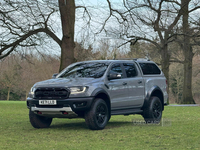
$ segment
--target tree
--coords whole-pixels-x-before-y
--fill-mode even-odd
[[[75,61],[74,58],[74,50],[75,46],[74,39],[74,33],[75,15],[75,0],[59,0],[59,8],[61,16],[62,27],[62,31],[63,35],[60,45],[61,49],[61,54],[60,67],[60,71],[62,70],[67,66]]]
[[[29,64],[26,59],[20,54],[11,54],[0,62],[0,70],[1,68],[0,75],[0,100],[8,99],[15,100],[26,100],[26,98],[30,90],[30,89],[36,82],[44,80],[51,78],[53,73],[57,73],[59,68],[59,59],[50,55],[43,54],[43,56],[37,56],[37,54],[33,53],[34,54],[29,54],[25,57],[31,62]]]
[[[176,1],[163,1],[165,0],[157,1],[143,0],[139,1],[127,0],[123,0],[123,9],[118,9],[111,4],[110,0],[107,0],[110,10],[110,15],[109,17],[113,16],[117,20],[118,24],[123,25],[123,29],[115,32],[120,35],[120,38],[127,39],[127,43],[131,42],[133,46],[137,41],[142,40],[149,42],[155,45],[159,51],[161,58],[161,66],[164,73],[169,82],[169,75],[170,55],[170,51],[168,48],[168,44],[174,41],[175,34],[173,33],[178,24],[180,18],[182,14],[182,8],[178,5]]]
[[[193,103],[192,99],[191,84],[191,75],[192,61],[191,57],[193,57],[192,51],[192,47],[188,45],[189,39],[188,28],[186,22],[188,23],[186,13],[192,13],[200,7],[199,2],[194,0],[187,0],[177,1],[173,0],[171,1],[159,0],[161,1],[153,0],[152,1],[148,0],[135,1],[131,0],[123,0],[123,7],[120,7],[120,9],[111,3],[110,0],[107,0],[110,10],[110,17],[116,18],[118,24],[123,25],[122,30],[116,32],[122,38],[127,39],[126,43],[131,42],[133,46],[137,41],[142,40],[148,41],[156,46],[161,56],[161,66],[164,73],[169,82],[169,73],[170,59],[172,50],[169,48],[169,44],[175,41],[177,37],[180,33],[176,30],[184,24],[182,35],[185,34],[184,40],[182,44],[185,50],[184,49],[185,56],[184,65],[187,70],[184,75],[185,79],[184,80],[184,89],[183,95],[184,103]],[[192,19],[197,21],[199,17],[197,17]],[[189,2],[190,4],[190,10],[188,11]],[[184,19],[181,21],[181,17]],[[182,24],[180,23],[185,22]]]
[[[183,92],[183,78],[184,80],[183,73],[183,64],[181,64],[175,63],[170,66],[171,71],[170,76],[170,83],[171,83],[170,85],[171,91],[173,95],[175,98],[175,102],[178,103],[179,103],[182,98]]]
[[[177,34],[177,38],[176,40],[179,44],[183,52],[184,59],[183,61],[179,60],[176,61],[184,64],[184,71],[183,90],[182,99],[180,99],[178,103],[181,103],[186,104],[184,103],[190,104],[194,104],[195,102],[193,98],[192,89],[192,73],[193,67],[192,63],[194,55],[193,46],[198,45],[198,43],[197,43],[200,30],[199,31],[198,17],[193,15],[195,14],[195,11],[198,15],[198,11],[196,10],[200,9],[200,2],[191,0],[181,0],[181,2],[179,5],[181,6],[182,10],[182,25],[179,30],[180,30]]]
[[[44,34],[40,33],[45,33],[51,37],[58,43],[60,43],[60,41],[57,37],[53,32],[50,27],[49,21],[52,21],[50,17],[53,13],[57,11],[57,10],[53,8],[53,4],[45,5],[46,3],[43,1],[37,1],[23,0],[19,1],[13,0],[4,0],[1,3],[0,8],[1,6],[0,13],[0,20],[1,32],[0,30],[1,40],[0,59],[1,59],[9,55],[11,52],[16,51],[25,47],[35,47],[44,43],[46,38],[44,38]]]
[[[159,51],[156,46],[151,43],[143,41],[139,41],[133,45],[130,45],[130,52],[128,53],[129,57],[134,58],[149,58],[158,64],[160,64],[161,60],[160,56]]]
[[[1,71],[0,84],[2,89],[7,92],[7,98],[6,98],[9,102],[10,98],[17,98],[16,96],[18,95],[14,94],[13,95],[13,91],[18,82],[19,81],[21,80],[21,76],[20,76],[21,74],[20,73],[22,68],[21,67],[19,64],[15,63],[15,58],[16,57],[12,56],[10,57],[10,61],[4,62],[4,68],[1,67]],[[14,96],[16,97],[13,97]]]
[[[50,43],[47,37],[49,37],[58,44],[61,50],[60,67],[60,71],[68,65],[75,61],[74,58],[74,50],[75,46],[74,39],[75,10],[77,8],[83,8],[87,14],[89,14],[87,10],[84,6],[75,6],[75,0],[58,0],[58,4],[54,1],[48,0],[34,0],[36,1],[28,0],[2,0],[0,7],[0,25],[2,30],[0,32],[1,43],[0,44],[0,60],[6,57],[14,51],[18,51],[22,49],[26,50],[30,47],[34,47],[37,51],[39,46],[46,44],[46,45]],[[60,14],[61,22],[62,34],[61,40],[56,33],[54,28],[55,20]]]
[[[76,41],[75,46],[76,44],[74,51],[74,56],[76,60],[76,62],[89,60],[98,59],[99,59],[100,55],[99,57],[99,52],[93,52],[93,49],[91,45],[88,46],[88,48],[84,48],[84,41],[80,42],[82,43],[77,43]]]
[[[184,37],[183,38],[183,44],[182,46],[185,58],[184,63],[184,78],[183,91],[183,95],[182,99],[180,103],[186,104],[185,103],[192,104],[196,103],[195,102],[192,95],[192,62],[194,54],[193,51],[192,46],[190,40],[190,36],[189,36],[191,32],[190,33],[189,20],[189,13],[193,12],[195,10],[200,8],[200,4],[198,7],[198,5],[191,10],[189,10],[189,4],[191,0],[181,0],[182,7],[183,9],[183,13],[182,24]]]

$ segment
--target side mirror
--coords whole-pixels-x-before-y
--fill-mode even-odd
[[[118,73],[111,73],[107,76],[108,78],[108,80],[117,79],[121,79],[122,77],[122,75]]]
[[[52,75],[52,79],[55,79],[58,74],[59,73],[56,73]]]

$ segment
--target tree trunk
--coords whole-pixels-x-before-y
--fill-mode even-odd
[[[180,102],[182,104],[195,104],[195,102],[193,98],[192,91],[192,60],[194,55],[192,51],[192,48],[187,46],[190,46],[185,44],[184,45],[184,53],[185,57],[184,66],[184,78],[183,89],[183,93],[182,98]],[[188,49],[185,48],[187,47]]]
[[[181,0],[183,13],[183,33],[184,35],[183,48],[185,60],[184,61],[184,76],[183,91],[182,100],[179,102],[182,104],[194,104],[195,102],[193,98],[192,91],[192,60],[194,55],[192,49],[192,47],[190,45],[190,37],[188,36],[189,34],[189,25],[188,21],[189,13],[188,8],[190,0]]]
[[[168,48],[166,44],[162,44],[164,45],[161,49],[161,59],[162,57],[161,63],[161,67],[164,74],[168,83],[169,86],[169,72],[170,61],[169,63],[170,59],[170,54],[168,52]],[[169,94],[169,87],[168,85],[167,87],[167,91]],[[169,105],[169,100],[167,102]]]
[[[74,62],[74,50],[75,46],[74,39],[74,34],[75,16],[75,1],[73,0],[58,0],[59,4],[60,13],[61,17],[62,27],[63,36],[62,41],[60,47],[61,45],[61,52],[60,67],[60,71],[64,69],[65,67]]]
[[[10,97],[10,87],[8,87],[8,92],[7,97],[7,101],[9,101]]]
[[[161,40],[162,45],[160,50],[161,52],[161,64],[162,70],[166,78],[168,84],[167,87],[167,92],[169,95],[169,74],[170,58],[170,54],[168,50],[168,44],[166,44],[169,36],[169,32],[166,31],[164,34],[164,39]],[[167,102],[169,105],[169,98]]]

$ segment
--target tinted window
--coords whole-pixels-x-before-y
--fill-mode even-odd
[[[136,65],[129,63],[131,64],[127,63],[125,63],[123,64],[126,72],[127,77],[130,78],[128,77],[133,77],[137,76],[137,72],[135,66]]]
[[[151,63],[139,63],[142,69],[144,75],[145,75],[160,74],[162,72],[160,70],[155,64]]]
[[[120,64],[114,64],[111,68],[109,73],[117,73],[122,75],[123,78],[123,75],[122,70]]]
[[[108,64],[104,63],[97,63],[91,62],[93,63],[81,63],[74,65],[68,67],[65,72],[61,73],[61,75],[57,77],[62,78],[74,78],[78,77],[87,78],[98,78],[103,76],[108,66]]]

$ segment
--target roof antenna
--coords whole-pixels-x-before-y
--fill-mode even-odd
[[[145,58],[147,61],[151,61],[150,60],[148,56],[145,56]]]

